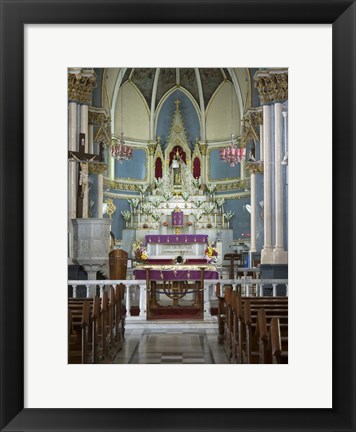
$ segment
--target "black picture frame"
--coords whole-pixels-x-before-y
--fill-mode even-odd
[[[0,267],[1,287],[0,296],[1,318],[0,375],[0,427],[2,431],[42,431],[113,430],[199,431],[248,430],[252,431],[282,430],[355,431],[356,419],[355,376],[355,279],[354,275],[355,243],[355,131],[356,5],[351,0],[271,0],[241,1],[237,0],[151,1],[43,1],[0,0],[1,26],[1,147],[0,161],[1,195],[0,242],[1,252]],[[24,409],[24,142],[23,112],[24,88],[24,27],[26,23],[45,24],[66,23],[70,24],[143,23],[277,23],[333,23],[333,77],[333,190],[333,231],[332,236],[333,262],[333,409],[167,409],[163,410],[141,409]],[[212,397],[219,397],[219,377],[216,376],[216,387],[212,391]],[[315,82],[317,86],[317,72],[313,71]]]

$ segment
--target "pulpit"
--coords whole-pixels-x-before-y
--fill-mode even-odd
[[[109,260],[110,280],[126,280],[127,270],[128,257],[128,253],[121,249],[113,249],[109,254]]]

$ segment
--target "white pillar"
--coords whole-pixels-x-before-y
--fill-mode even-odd
[[[115,160],[111,155],[110,149],[109,148],[108,157],[108,175],[110,180],[114,180],[115,176]]]
[[[264,149],[263,132],[263,124],[261,124],[260,127],[260,160],[263,161],[264,159]]]
[[[80,132],[85,134],[85,152],[88,152],[89,144],[89,134],[88,113],[88,105],[81,105],[81,119]],[[90,185],[87,185],[84,191],[83,204],[83,218],[88,218],[88,196],[89,198],[88,187]]]
[[[210,284],[206,281],[205,280],[204,289],[204,319],[210,319],[211,317],[211,312],[210,293]]]
[[[263,105],[263,135],[264,157],[264,245],[261,254],[261,264],[271,264],[273,261],[272,234],[272,214],[271,175],[271,145],[270,141],[271,123],[270,115],[271,109],[271,105]]]
[[[139,304],[139,316],[146,319],[147,318],[146,305],[146,285],[140,285]]]
[[[282,171],[282,167],[281,163],[283,158],[283,150],[282,146],[283,142],[283,122],[282,111],[283,107],[282,103],[276,103],[275,106],[275,234],[276,232],[275,240],[275,244],[273,252],[273,264],[287,264],[287,253],[284,249],[283,228],[283,192]]]
[[[251,223],[251,240],[250,251],[252,252],[256,252],[256,174],[255,172],[251,172],[251,178],[250,176],[251,182],[251,217],[250,215]]]
[[[127,285],[126,288],[126,303],[125,305],[126,309],[126,313],[127,317],[131,316],[131,308],[130,289],[130,285]]]
[[[240,164],[240,179],[243,180],[245,179],[245,160],[242,160]]]
[[[98,210],[98,218],[103,218],[103,174],[98,174],[98,204],[97,202]]]
[[[89,125],[88,134],[88,151],[90,154],[94,154],[94,125],[92,124]]]
[[[77,184],[77,162],[70,160],[68,170],[68,188],[69,186],[68,195],[69,200],[68,205],[68,224],[69,236],[68,234],[69,257],[73,257],[73,245],[72,236],[73,230],[71,220],[76,218],[76,206]],[[74,102],[69,102],[68,111],[68,126],[69,130],[68,143],[68,149],[73,151],[77,151],[77,104]]]

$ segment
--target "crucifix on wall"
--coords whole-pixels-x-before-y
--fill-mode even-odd
[[[89,163],[94,161],[101,162],[101,156],[85,152],[85,138],[86,138],[84,133],[80,133],[79,138],[79,151],[68,151],[68,156],[69,160],[74,161],[79,163],[78,182],[77,198],[76,215],[77,218],[83,218],[83,212],[84,206],[83,206],[85,194],[88,189],[89,173]]]

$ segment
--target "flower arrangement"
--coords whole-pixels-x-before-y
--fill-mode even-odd
[[[217,186],[216,183],[209,183],[211,184],[206,184],[206,188],[208,191],[210,195],[214,192]]]
[[[132,252],[134,256],[136,261],[139,262],[144,261],[148,259],[148,254],[145,247],[144,247],[142,242],[136,241],[133,243],[133,247]]]
[[[202,207],[203,210],[205,214],[210,215],[208,214],[212,213],[215,207],[215,204],[211,202],[205,202],[203,206]]]
[[[163,196],[166,202],[167,202],[173,197],[173,193],[171,191],[168,191],[164,192]]]
[[[160,219],[160,214],[156,211],[155,211],[151,213],[151,215],[155,222],[158,222]]]
[[[151,203],[143,203],[141,206],[142,212],[147,215],[151,213],[152,209]]]
[[[190,196],[189,192],[185,191],[182,193],[182,196],[184,200],[185,201],[187,201],[188,200]]]
[[[121,211],[121,213],[123,217],[126,222],[130,220],[131,214],[132,213],[128,210],[123,210],[125,211]]]
[[[200,208],[201,204],[202,206],[203,201],[196,198],[193,200],[191,201],[197,206],[195,207]]]
[[[143,185],[139,185],[139,187],[138,187],[140,192],[143,194],[145,194],[146,190],[147,192],[148,186],[147,184],[141,184]]]
[[[139,199],[137,198],[131,198],[133,199],[129,199],[127,200],[131,207],[134,207],[132,208],[136,209],[139,203]]]
[[[193,216],[196,222],[197,220],[197,222],[201,219],[202,215],[202,212],[203,211],[199,210],[195,213],[193,213]]]
[[[199,189],[201,185],[201,179],[202,178],[198,177],[194,179],[193,178],[192,182],[195,188]]]
[[[160,187],[163,183],[163,178],[155,178],[154,181],[156,188],[160,188]]]
[[[205,258],[206,256],[207,263],[216,263],[217,261],[218,254],[217,250],[213,244],[211,243],[210,243],[205,250]]]
[[[225,199],[223,198],[218,198],[215,200],[217,207],[221,208],[219,207],[222,207],[225,202]]]
[[[234,215],[234,212],[233,211],[229,211],[225,213],[224,212],[224,216],[227,221],[230,221]]]

